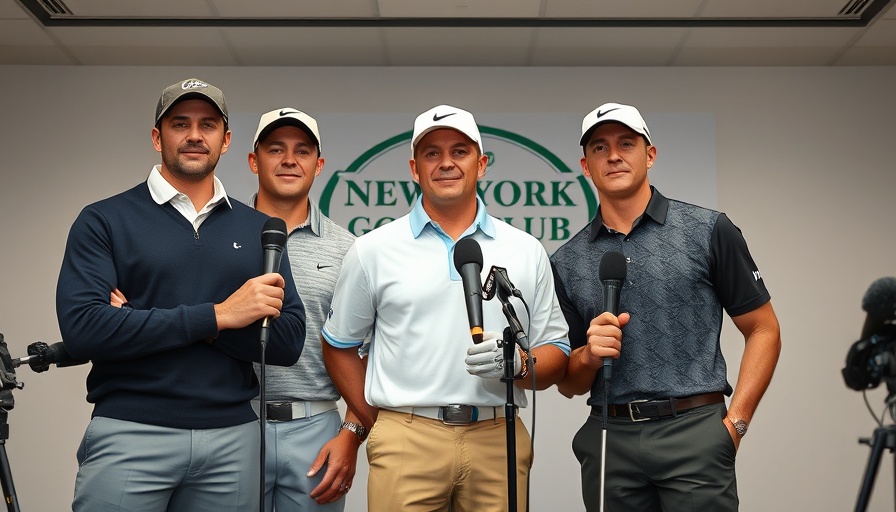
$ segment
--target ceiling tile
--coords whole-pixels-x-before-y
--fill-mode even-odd
[[[639,29],[613,28],[573,28],[569,29],[546,28],[537,30],[537,41],[533,53],[531,65],[553,66],[592,66],[599,65],[622,66],[662,66],[669,62],[687,29],[671,28]]]
[[[30,17],[27,11],[24,9],[17,3],[13,1],[7,1],[5,2],[0,2],[0,19],[29,19]]]
[[[687,40],[687,47],[708,48],[771,48],[780,47],[784,48],[841,47],[860,34],[863,29],[856,27],[813,28],[779,28],[757,27],[744,27],[740,28],[694,28]]]
[[[333,17],[367,18],[375,16],[372,0],[305,0],[301,1],[291,0],[265,0],[261,2],[255,2],[243,0],[211,0],[222,17],[294,18],[317,17]]]
[[[408,65],[429,66],[519,66],[526,65],[530,42],[535,29],[519,28],[383,28],[390,64],[398,66]]]
[[[74,15],[80,16],[119,17],[205,17],[217,15],[207,0],[154,0],[150,1],[134,0],[64,0],[64,4],[68,6]]]
[[[321,28],[284,27],[263,29],[245,28],[228,28],[227,37],[243,65],[278,66],[282,65],[295,66],[374,65],[386,65],[381,29],[377,28],[347,28],[343,29]]]
[[[641,18],[645,17],[658,18],[691,18],[697,13],[699,6],[706,0],[677,0],[673,1],[665,0],[611,0],[593,1],[571,0],[547,0],[546,16],[556,18]]]
[[[490,0],[486,1],[478,0],[378,0],[380,17],[430,17],[434,18],[445,17],[474,18],[535,17],[539,15],[541,0]]]
[[[0,19],[0,46],[55,46],[56,44],[46,32],[31,20],[8,20]]]
[[[124,45],[117,47],[111,47],[106,45],[94,46],[77,46],[67,48],[83,65],[144,66],[234,66],[239,65],[229,51],[219,48],[188,46],[179,48],[174,51],[169,46],[152,46],[147,44],[138,46]]]
[[[887,47],[853,47],[849,49],[834,63],[835,65],[856,66],[896,66],[896,52],[892,46]]]
[[[887,46],[892,47],[896,46],[896,20],[881,19],[874,23],[866,29],[860,38],[856,42],[854,46],[863,47]]]
[[[87,28],[76,27],[53,27],[47,28],[64,46],[97,46],[108,45],[111,49],[120,48],[132,48],[144,46],[157,49],[168,48],[168,52],[186,51],[190,48],[213,48],[224,49],[226,41],[222,38],[223,29],[214,27],[94,27]]]
[[[68,65],[79,64],[74,61],[59,48],[54,46],[18,46],[0,45],[0,65]]]
[[[707,0],[701,13],[701,17],[736,18],[808,18],[812,17],[823,18],[837,18],[839,12],[850,0],[751,0],[747,1],[739,0]]]
[[[672,64],[676,66],[820,66],[829,65],[839,53],[839,49],[835,48],[802,47],[794,48],[774,48],[773,52],[766,47],[746,47],[726,46],[725,48],[703,47],[687,47],[682,49]]]

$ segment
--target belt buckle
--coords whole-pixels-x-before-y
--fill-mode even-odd
[[[265,402],[266,419],[271,422],[282,422],[292,420],[292,410],[290,402]],[[284,419],[283,414],[285,408],[288,413],[289,419]]]
[[[444,424],[451,425],[468,425],[478,420],[478,407],[459,404],[450,404],[447,406],[440,407],[440,418]]]
[[[630,402],[627,404],[629,412],[629,416],[632,422],[639,422],[648,421],[651,419],[646,417],[639,418],[635,418],[633,404],[648,402],[647,398],[641,400],[637,400]]]

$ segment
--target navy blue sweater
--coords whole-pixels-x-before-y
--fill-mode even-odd
[[[263,259],[260,235],[267,216],[231,199],[232,209],[225,204],[219,205],[195,232],[191,224],[170,204],[157,205],[153,200],[146,183],[85,208],[71,227],[57,288],[57,315],[65,346],[73,357],[94,363],[87,380],[87,400],[95,404],[93,415],[169,427],[203,429],[237,425],[257,419],[249,403],[259,392],[251,361],[260,360],[260,321],[241,329],[217,331],[214,304],[221,303],[249,279],[262,273]],[[281,316],[272,322],[265,362],[288,367],[297,361],[305,340],[305,315],[284,250],[281,272],[287,284]],[[109,304],[111,290],[121,289],[130,307],[120,309]]]

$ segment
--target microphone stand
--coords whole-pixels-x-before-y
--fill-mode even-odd
[[[506,428],[507,458],[508,504],[508,512],[517,512],[516,445],[516,430],[515,426],[516,412],[514,393],[514,362],[518,343],[524,346],[528,346],[527,337],[506,294],[499,290],[497,294],[502,304],[502,311],[507,319],[509,326],[504,329],[503,336],[504,377],[500,379],[506,383],[505,422]],[[533,367],[530,371],[534,371]]]
[[[603,393],[602,416],[601,456],[600,489],[601,502],[600,503],[600,512],[604,512],[606,499],[605,494],[606,458],[606,446],[608,426],[608,409],[609,391],[612,366],[605,361],[602,367],[602,372],[604,380]]]
[[[259,411],[260,437],[260,480],[259,503],[259,512],[265,512],[266,479],[265,474],[266,448],[266,390],[265,388],[266,346],[269,339],[269,333],[270,317],[263,319],[260,334],[260,357],[259,388]]]

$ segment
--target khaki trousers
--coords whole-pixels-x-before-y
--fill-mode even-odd
[[[368,512],[448,512],[503,512],[508,510],[507,487],[507,462],[506,427],[504,418],[486,420],[463,426],[446,425],[440,420],[382,409],[368,439],[367,450],[369,464],[368,491]],[[532,458],[529,434],[520,419],[515,418],[516,446],[517,510],[526,510],[526,485]]]

